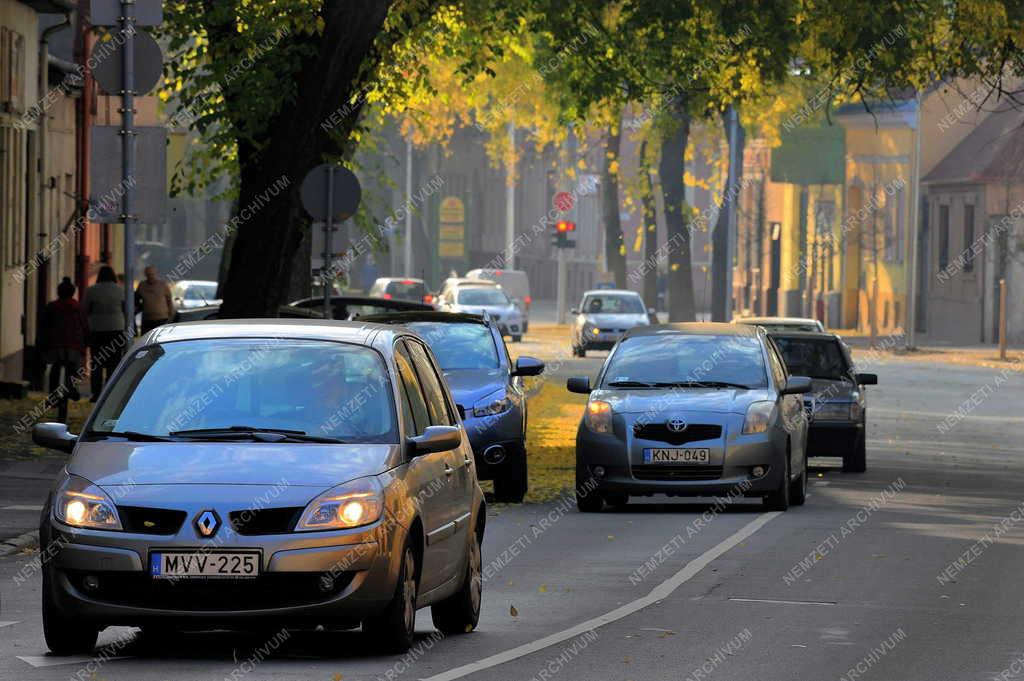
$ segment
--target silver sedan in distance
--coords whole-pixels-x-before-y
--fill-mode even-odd
[[[433,354],[420,338],[398,327],[348,322],[273,320],[238,320],[166,325],[148,333],[131,349],[79,435],[69,434],[64,424],[38,424],[32,433],[37,444],[72,453],[45,505],[41,525],[43,627],[47,646],[58,655],[91,652],[101,629],[114,625],[137,626],[156,635],[165,630],[260,626],[354,628],[361,625],[373,643],[392,653],[410,648],[416,609],[431,605],[434,625],[445,634],[465,633],[477,625],[481,600],[481,545],[486,515],[469,440]]]
[[[579,308],[571,310],[573,317],[571,328],[571,343],[574,356],[585,357],[587,350],[610,350],[626,331],[638,326],[650,325],[653,311],[645,308],[642,298],[636,292],[627,290],[602,289],[584,292]]]
[[[626,333],[605,361],[593,389],[588,377],[569,378],[568,390],[590,395],[577,433],[576,454],[577,507],[584,512],[600,511],[604,505],[619,506],[627,503],[631,495],[760,497],[769,509],[780,510],[804,503],[807,481],[806,445],[808,424],[800,396],[811,389],[811,379],[789,375],[773,343],[759,327],[714,323],[688,323],[637,328]]]

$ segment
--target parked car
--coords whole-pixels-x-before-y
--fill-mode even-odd
[[[434,312],[402,312],[365,318],[367,322],[403,325],[424,338],[434,351],[455,401],[459,405],[475,456],[477,474],[481,480],[494,480],[495,500],[503,502],[521,502],[528,488],[528,470],[526,446],[527,402],[522,377],[538,375],[544,371],[544,362],[530,357],[519,357],[513,364],[496,323],[475,315]]]
[[[178,280],[171,285],[172,296],[176,309],[185,309],[218,305],[223,301],[216,297],[218,285],[216,281],[189,280]]]
[[[823,324],[818,319],[791,317],[745,317],[734,319],[732,323],[764,327],[769,332],[826,332]]]
[[[805,502],[807,479],[807,420],[800,396],[811,389],[811,379],[790,375],[763,328],[720,323],[685,323],[629,329],[607,357],[593,388],[588,377],[571,377],[566,384],[569,391],[589,395],[576,440],[576,483],[578,508],[587,513],[601,510],[606,503],[616,507],[627,503],[631,495],[720,496],[761,497],[767,508],[780,511]]]
[[[37,424],[32,433],[35,443],[71,454],[44,506],[41,524],[43,629],[47,645],[55,654],[91,653],[101,628],[124,625],[159,631],[181,627],[206,628],[290,623],[294,626],[361,627],[389,651],[405,651],[412,643],[416,609],[431,606],[434,625],[445,634],[462,634],[477,626],[481,598],[481,545],[486,515],[468,437],[432,352],[419,338],[398,327],[360,323],[306,324],[283,320],[213,322],[159,327],[138,340],[77,436],[58,423]]]
[[[873,373],[861,373],[857,371],[848,347],[837,334],[788,332],[770,334],[790,372],[811,377],[813,390],[804,396],[805,407],[810,419],[808,456],[842,456],[845,472],[864,472],[866,468],[866,436],[867,398],[865,386],[877,384],[877,375]]]
[[[423,279],[411,278],[384,277],[376,279],[366,295],[370,297],[376,297],[391,300],[401,300],[429,304],[433,303],[434,296],[429,292]]]
[[[477,268],[466,273],[467,278],[488,280],[497,283],[517,306],[523,314],[523,322],[522,331],[524,335],[528,330],[529,317],[532,304],[532,297],[530,291],[530,284],[526,272],[519,270]]]
[[[439,303],[440,299],[444,297],[456,288],[462,285],[500,287],[497,283],[487,279],[478,279],[463,277],[449,277],[444,280],[440,288],[435,295],[435,301]]]
[[[513,342],[520,342],[523,334],[523,317],[518,307],[514,304],[500,287],[489,283],[483,284],[477,283],[473,280],[467,280],[475,283],[462,283],[449,287],[438,300],[438,309],[447,312],[458,312],[486,316],[495,323],[503,336],[510,336]]]
[[[220,314],[220,305],[211,305],[209,306],[181,309],[176,310],[173,322],[178,323],[213,320],[218,319]],[[323,319],[322,309],[306,309],[283,305],[278,308],[277,318],[314,319]]]
[[[649,325],[653,310],[647,310],[639,294],[630,290],[596,289],[584,292],[579,307],[570,311],[574,317],[571,326],[571,342],[574,356],[585,357],[588,350],[610,350],[627,331],[635,327]]]

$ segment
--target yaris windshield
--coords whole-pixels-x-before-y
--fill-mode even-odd
[[[607,387],[623,387],[699,386],[763,388],[768,385],[761,344],[753,337],[705,335],[666,335],[635,336],[623,340],[610,358],[602,384]]]
[[[366,347],[321,341],[281,339],[209,339],[173,342],[138,349],[97,410],[89,433],[130,433],[157,436],[196,430],[267,430],[338,439],[345,442],[398,442],[397,429],[389,378],[382,358]]]

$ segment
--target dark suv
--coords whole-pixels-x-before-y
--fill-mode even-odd
[[[495,499],[502,502],[521,502],[528,488],[526,446],[527,403],[522,377],[538,375],[544,370],[544,362],[530,357],[521,357],[512,362],[499,329],[494,323],[477,315],[443,312],[402,312],[364,317],[360,321],[404,325],[427,341],[438,360],[447,383],[460,410],[475,456],[479,479],[494,481]]]

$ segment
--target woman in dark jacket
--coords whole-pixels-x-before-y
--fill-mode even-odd
[[[80,395],[74,384],[82,366],[88,330],[86,318],[74,295],[76,288],[68,276],[64,278],[57,288],[58,299],[47,304],[44,313],[44,356],[50,367],[49,387],[52,399],[60,389],[72,400],[78,400]],[[64,384],[60,386],[60,375],[62,367],[65,371]]]
[[[125,295],[123,286],[119,285],[114,270],[109,266],[102,266],[99,271],[96,283],[87,289],[84,299],[83,306],[89,329],[91,403],[96,401],[105,383],[109,379],[120,360],[126,344],[124,308]]]

